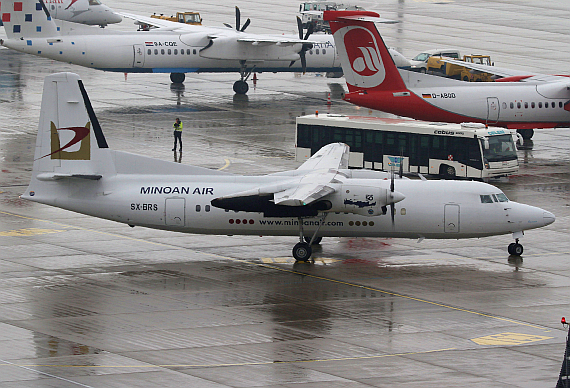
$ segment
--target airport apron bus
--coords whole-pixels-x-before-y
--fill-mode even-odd
[[[479,123],[465,123],[461,124],[435,123],[404,119],[396,119],[325,114],[315,114],[296,118],[296,161],[304,161],[326,144],[337,142],[343,142],[350,146],[349,167],[389,171],[399,171],[401,162],[404,172],[438,175],[448,178],[459,177],[478,179],[506,176],[517,173],[519,167],[515,144],[516,132],[504,128],[488,127]]]

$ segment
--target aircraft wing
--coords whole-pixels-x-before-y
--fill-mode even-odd
[[[298,44],[315,44],[319,42],[290,38],[283,38],[276,36],[270,36],[256,35],[250,34],[245,37],[241,37],[236,40],[239,42],[252,43],[253,45],[262,44],[275,44],[281,46],[288,46]]]
[[[140,24],[149,25],[162,30],[189,30],[196,31],[192,28],[193,26],[182,23],[175,22],[167,20],[159,19],[136,15],[128,13],[118,12],[122,16],[134,20],[136,24]]]
[[[274,203],[278,205],[293,206],[304,206],[312,203],[335,191],[331,183],[337,183],[336,178],[339,169],[344,169],[348,168],[349,147],[345,144],[341,143],[334,143],[323,147],[308,160],[297,169],[300,174],[293,177],[285,177],[283,182],[229,195],[216,199],[220,202],[232,199],[246,198],[256,196],[265,196],[272,195]]]

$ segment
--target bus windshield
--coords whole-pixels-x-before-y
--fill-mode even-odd
[[[515,145],[513,141],[512,135],[508,134],[509,135],[502,135],[492,136],[488,137],[489,146],[488,150],[483,147],[483,153],[484,159],[488,162],[493,162],[513,160],[517,159],[516,149]]]

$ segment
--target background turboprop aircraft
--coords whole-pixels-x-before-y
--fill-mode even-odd
[[[349,90],[344,99],[358,105],[416,119],[431,121],[460,123],[465,122],[478,122],[515,129],[525,138],[532,138],[533,128],[570,127],[570,79],[566,77],[552,77],[543,83],[506,82],[471,83],[403,70],[398,70],[389,56],[385,45],[374,23],[377,13],[365,11],[324,11],[324,20],[329,20]]]
[[[305,35],[299,28],[299,37],[294,36],[249,34],[244,31],[249,24],[249,19],[241,26],[239,10],[236,10],[236,28],[195,26],[163,20],[127,14],[122,15],[136,20],[136,24],[156,27],[146,31],[116,32],[60,21],[56,24],[49,16],[42,0],[24,0],[20,2],[8,0],[2,2],[3,19],[8,39],[0,42],[4,46],[19,51],[74,64],[107,71],[169,73],[172,82],[179,83],[184,81],[186,72],[240,72],[241,79],[234,84],[234,92],[244,95],[248,89],[247,80],[253,69],[257,72],[342,72],[336,56],[334,42],[331,35],[315,35],[308,41],[310,30]],[[398,61],[404,66],[410,64],[396,51]]]
[[[82,82],[75,73],[58,73],[46,77],[31,182],[21,198],[131,225],[198,234],[259,235],[300,236],[300,241],[293,249],[293,256],[298,260],[307,261],[311,255],[311,243],[328,236],[425,238],[444,239],[474,238],[513,233],[516,242],[509,244],[509,254],[520,255],[523,249],[518,240],[525,230],[541,227],[554,222],[554,215],[539,208],[510,201],[498,188],[482,182],[465,181],[393,179],[395,175],[371,170],[347,170],[349,150],[347,144],[335,143],[325,146],[296,170],[261,176],[240,176],[224,172],[153,159],[109,149]]]
[[[122,17],[98,0],[45,0],[44,2],[52,17],[55,19],[90,25],[106,26],[108,24],[118,23],[122,21]]]

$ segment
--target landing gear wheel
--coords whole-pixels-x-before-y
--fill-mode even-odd
[[[516,131],[519,133],[520,133],[524,140],[528,140],[532,138],[534,134],[534,130],[532,129],[528,129],[520,129]]]
[[[322,237],[315,237],[313,241],[312,245],[318,245],[322,241]],[[304,239],[307,243],[310,243],[311,239],[310,237],[305,236]]]
[[[170,76],[171,82],[174,83],[180,84],[184,82],[185,78],[185,74],[183,73],[171,73]]]
[[[247,82],[239,80],[240,81],[236,81],[233,86],[233,89],[236,94],[240,94],[243,95],[247,93],[249,89]]]
[[[523,246],[519,243],[510,243],[508,247],[508,252],[510,255],[517,256],[521,256],[523,252]]]
[[[312,250],[310,245],[307,243],[298,242],[294,247],[292,251],[293,255],[297,262],[298,261],[302,261],[307,262],[310,258],[312,254]]]

